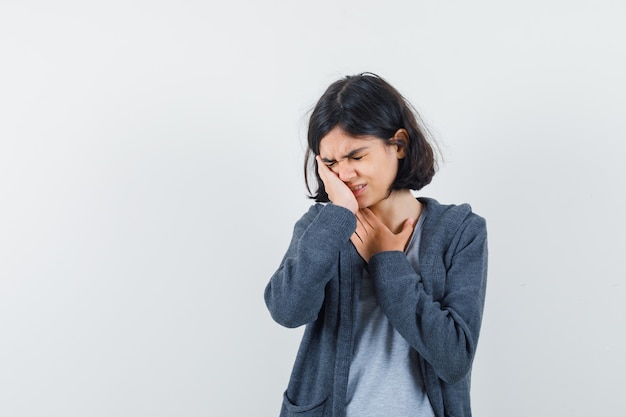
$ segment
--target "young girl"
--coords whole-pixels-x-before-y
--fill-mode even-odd
[[[414,198],[411,190],[419,190],[430,182],[435,172],[434,152],[410,104],[382,78],[370,73],[346,77],[330,85],[314,108],[309,123],[305,178],[309,161],[314,157],[317,188],[312,198],[317,202],[295,225],[291,243],[279,267],[265,289],[265,301],[274,320],[285,327],[306,326],[281,409],[280,416],[385,417],[426,416],[470,416],[470,375],[479,333],[485,296],[487,269],[487,238],[485,220],[472,212],[469,205],[442,205],[432,198]]]

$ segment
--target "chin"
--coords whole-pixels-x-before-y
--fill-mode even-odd
[[[371,202],[363,201],[365,202],[360,202],[358,203],[359,209],[371,208],[371,207],[376,204],[372,204]]]

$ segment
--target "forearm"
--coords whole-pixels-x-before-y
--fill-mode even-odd
[[[460,258],[447,270],[441,264],[441,278],[445,280],[445,293],[438,299],[433,299],[432,295],[425,291],[423,279],[434,279],[428,275],[421,276],[417,274],[403,252],[383,252],[372,257],[369,266],[375,285],[379,303],[393,326],[426,361],[433,366],[440,378],[449,383],[457,382],[470,371],[476,349],[482,316],[486,285],[486,239],[475,239],[459,256]],[[424,271],[427,275],[433,271]]]
[[[307,213],[296,225],[290,246],[279,267],[270,280],[265,290],[265,299],[267,306],[275,321],[287,327],[297,327],[316,319],[324,300],[324,290],[326,285],[337,273],[338,254],[341,247],[347,244],[356,226],[355,217],[349,210],[329,204],[320,209],[318,213]]]

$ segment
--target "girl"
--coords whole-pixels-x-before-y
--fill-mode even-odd
[[[306,326],[281,409],[281,417],[346,416],[351,417],[470,416],[470,375],[481,323],[487,277],[487,237],[485,220],[472,212],[469,205],[442,205],[432,198],[414,198],[411,190],[419,190],[430,182],[435,172],[435,155],[414,110],[398,91],[380,77],[370,73],[346,77],[331,84],[315,106],[309,122],[305,178],[310,192],[307,168],[313,156],[316,180],[315,203],[295,225],[292,240],[279,267],[265,289],[265,301],[274,320],[285,327]]]

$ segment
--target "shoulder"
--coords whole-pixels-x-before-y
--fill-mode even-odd
[[[443,222],[455,224],[456,223],[461,223],[468,220],[473,221],[485,222],[485,219],[481,216],[473,212],[471,205],[467,203],[458,204],[442,204],[433,198],[419,197],[418,200],[424,205],[427,221],[439,223]]]
[[[417,198],[424,206],[425,219],[424,220],[424,232],[429,235],[440,237],[448,241],[460,233],[474,235],[486,235],[486,220],[481,216],[473,212],[470,204],[466,203],[460,204],[441,204],[435,199],[423,197]]]

